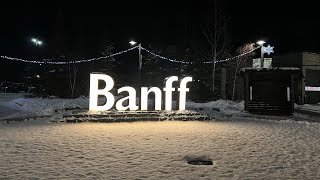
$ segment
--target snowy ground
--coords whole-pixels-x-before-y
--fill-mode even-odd
[[[76,99],[69,99],[47,98],[30,98],[20,97],[23,95],[16,94],[14,99],[2,98],[7,96],[3,93],[4,94],[0,94],[0,102],[2,102],[2,107],[6,110],[0,113],[0,119],[16,118],[25,117],[48,116],[56,115],[58,114],[65,113],[65,109],[88,108],[88,98],[83,97]],[[9,111],[12,113],[7,113]]]
[[[125,123],[82,123],[76,124],[54,123],[48,123],[51,117],[59,118],[63,114],[69,114],[74,111],[69,109],[88,109],[88,98],[82,97],[74,100],[62,99],[23,98],[6,95],[4,99],[0,95],[0,105],[5,108],[0,111],[0,119],[32,116],[50,116],[32,119],[28,121],[6,123],[0,120],[0,179],[273,179],[320,179],[320,132],[320,123],[315,123],[303,121],[312,117],[299,114],[289,117],[277,117],[252,115],[243,111],[243,102],[235,102],[220,100],[207,103],[198,103],[188,102],[186,108],[201,111],[219,120],[206,122],[188,121],[141,122]],[[213,165],[192,165],[187,162],[191,160],[208,160],[213,161]]]
[[[16,99],[21,98],[22,98],[27,94],[23,93],[0,93],[0,118],[3,117],[7,116],[11,114],[17,113],[17,110],[8,106],[10,102],[11,102]]]
[[[309,105],[311,104],[298,105],[295,105],[295,109],[303,110],[312,112],[320,114],[320,103],[316,104]]]
[[[76,99],[69,99],[47,98],[28,98],[20,97],[23,95],[16,95],[16,98],[12,98],[15,96],[8,96],[11,98],[5,98],[9,95],[0,94],[0,120],[3,119],[21,118],[28,117],[49,116],[46,119],[42,118],[37,118],[39,119],[48,121],[56,118],[60,118],[64,115],[69,115],[80,110],[83,111],[88,111],[88,97],[80,97]],[[286,121],[292,121],[290,120],[299,121],[317,121],[318,117],[312,117],[305,115],[295,113],[294,116],[262,116],[250,114],[244,111],[244,102],[237,102],[222,100],[218,100],[206,103],[201,103],[187,102],[186,109],[199,111],[212,117],[219,120],[234,120],[257,119],[268,119]],[[311,106],[310,105],[298,106],[306,108]],[[319,110],[320,112],[320,104],[319,106]]]
[[[216,122],[172,121],[154,122],[110,123],[50,124],[38,121],[18,122],[8,124],[0,123],[0,179],[148,179],[320,179],[320,146],[319,142],[320,134],[320,123],[303,124],[294,122],[260,121],[220,121]],[[186,162],[193,159],[212,160],[214,165],[191,165]]]

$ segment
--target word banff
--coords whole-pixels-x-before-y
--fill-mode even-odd
[[[89,107],[89,111],[105,111],[109,110],[113,107],[115,103],[115,99],[114,95],[110,91],[114,86],[114,81],[109,75],[104,74],[90,73],[90,84]],[[139,109],[139,107],[136,103],[136,90],[132,87],[126,86],[118,89],[117,92],[119,94],[124,92],[128,92],[128,96],[117,100],[115,108],[119,111],[123,111],[127,110],[134,111]],[[161,110],[162,104],[162,92],[160,88],[156,87],[150,87],[152,88],[145,87],[141,87],[141,95],[140,100],[141,110],[148,110],[148,96],[152,91],[155,95],[155,110]],[[173,82],[178,80],[178,76],[171,76],[166,79],[165,86],[163,90],[165,93],[165,110],[172,110],[172,92],[176,91],[173,87]],[[187,88],[187,83],[192,81],[192,77],[184,77],[180,82],[180,87],[178,88],[179,94],[179,110],[185,110],[186,102],[186,93],[189,92],[189,88]],[[107,100],[104,105],[98,105],[98,96],[104,96]],[[105,81],[105,86],[102,90],[98,88],[99,81]],[[124,102],[128,100],[128,105],[124,105]]]

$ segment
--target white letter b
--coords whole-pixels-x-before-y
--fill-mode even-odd
[[[111,109],[114,104],[115,100],[115,99],[112,93],[108,92],[113,88],[114,85],[114,82],[112,78],[110,76],[103,74],[90,74],[90,85],[89,104],[89,111],[105,111]],[[98,96],[100,95],[104,95],[106,98],[107,99],[106,104],[102,105],[103,106],[98,106]],[[106,85],[104,89],[100,89],[98,88],[98,84],[99,80],[104,80]]]

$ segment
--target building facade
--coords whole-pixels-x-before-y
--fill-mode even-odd
[[[295,101],[299,104],[315,104],[320,102],[320,54],[313,53],[307,52],[301,52],[299,53],[291,53],[274,56],[272,62],[272,67],[296,67],[300,69],[303,75],[302,80],[295,84],[296,88],[297,98]]]

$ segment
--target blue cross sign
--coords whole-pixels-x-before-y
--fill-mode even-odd
[[[269,55],[272,53],[274,53],[273,48],[275,47],[271,47],[269,44],[267,47],[261,47],[263,48],[263,52],[268,54]]]

